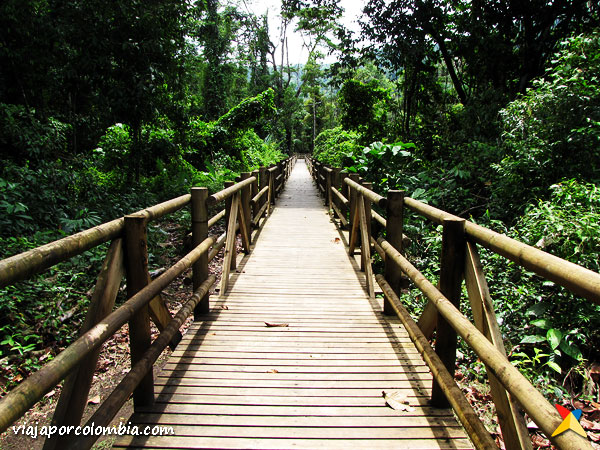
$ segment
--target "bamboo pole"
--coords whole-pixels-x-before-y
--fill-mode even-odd
[[[259,225],[260,220],[265,213],[268,207],[268,205],[266,202],[260,209],[257,214],[257,216],[253,219],[252,224],[254,227],[258,227]]]
[[[216,193],[209,196],[207,200],[207,205],[211,206],[220,202],[230,197],[237,192],[245,187],[250,185],[255,181],[255,177],[250,177],[232,185]]]
[[[361,250],[364,249],[365,245],[369,247],[369,264],[370,262],[370,237],[373,235],[372,230],[371,201],[366,197],[362,195],[363,201],[363,205],[364,217],[366,233],[364,236],[362,230],[363,225],[361,217]],[[361,270],[365,272],[367,262],[365,258],[362,250],[361,251]],[[370,190],[372,189],[372,183],[366,182],[362,184],[366,188]],[[367,238],[366,243],[364,242],[365,237]]]
[[[561,449],[591,449],[589,442],[584,438],[574,433],[564,433],[551,438],[551,435],[562,422],[562,418],[556,410],[544,397],[495,347],[459,310],[405,258],[386,241],[380,238],[378,242],[386,253],[387,257],[395,260],[402,270],[415,284],[428,299],[432,301],[440,313],[464,340],[468,343],[478,356],[503,385],[519,402],[526,412],[546,435],[554,445]]]
[[[195,187],[191,189],[191,209],[192,231],[192,245],[195,247],[205,240],[208,236],[208,209],[207,205],[208,189],[204,187]],[[208,260],[208,254],[205,253],[195,262],[192,268],[192,274],[193,290],[196,291],[208,277],[209,273]],[[199,302],[193,316],[197,319],[202,315],[210,312],[209,296],[207,292],[205,297]]]
[[[251,174],[256,180],[251,184],[251,188],[249,194],[249,199],[248,201],[251,208],[252,217],[255,217],[257,214],[259,209],[258,204],[252,201],[259,192],[259,185],[258,181],[259,177],[259,173],[258,170],[254,170]],[[248,221],[251,222],[251,220]]]
[[[382,275],[377,275],[376,279],[389,303],[402,322],[411,339],[431,370],[434,377],[442,388],[461,423],[464,427],[471,440],[477,449],[485,450],[498,448],[495,442],[467,400],[449,372],[418,327],[392,288],[385,280]]]
[[[592,271],[520,242],[468,221],[465,224],[465,231],[469,239],[501,255],[533,272],[568,289],[574,293],[594,302],[600,305],[600,274]],[[440,225],[444,218],[458,218],[458,217],[413,199],[406,197],[405,202],[406,207],[422,215]]]
[[[494,310],[493,304],[479,257],[476,244],[467,243],[465,255],[465,282],[475,324],[480,331],[487,337],[502,354],[506,355],[503,340]],[[490,387],[490,391],[497,411],[498,418],[506,448],[510,450],[517,449],[523,449],[528,450],[532,449],[532,445],[523,415],[520,412],[517,402],[512,398],[486,365]]]
[[[374,285],[371,261],[369,230],[368,222],[366,216],[366,203],[369,201],[361,195],[359,195],[357,207],[360,224],[361,240],[361,258],[363,263],[366,281],[367,291],[370,298],[374,298]]]
[[[209,219],[208,224],[208,228],[210,228],[213,226],[220,220],[224,217],[225,217],[226,213],[225,209],[222,210],[214,216]]]
[[[76,367],[82,360],[111,336],[143,307],[147,304],[177,277],[186,270],[205,252],[209,251],[210,246],[214,243],[214,238],[209,237],[156,279],[97,324],[81,336],[66,349],[36,372],[31,375],[0,400],[0,432],[4,431],[15,421],[19,418]]]
[[[332,187],[331,189],[331,193],[334,194],[334,195],[344,207],[348,208],[350,204],[350,201],[339,192],[336,188]]]
[[[125,274],[124,261],[124,252],[122,239],[118,238],[112,242],[97,280],[84,323],[80,331],[80,336],[88,331],[111,312],[122,280]],[[89,354],[73,372],[66,379],[50,425],[59,427],[64,426],[79,426],[87,401],[100,350],[98,347]],[[52,450],[66,447],[72,436],[55,434],[45,440],[43,450]]]
[[[99,408],[95,411],[86,424],[86,426],[108,426],[133,391],[146,374],[152,371],[153,365],[165,348],[176,334],[183,323],[191,314],[206,295],[215,281],[215,276],[211,275],[195,290],[193,295],[178,312],[165,329],[156,339],[142,358],[134,365]],[[90,449],[99,436],[91,433],[76,440],[69,448],[75,450]]]
[[[374,192],[373,191],[362,186],[351,176],[350,179],[347,178],[343,181],[355,189],[370,200],[381,208],[385,208],[387,200],[386,198]]]
[[[266,193],[268,190],[267,168],[262,165],[259,169],[259,193],[265,189],[266,187]],[[262,207],[266,202],[264,197],[260,197],[259,207]]]
[[[236,257],[235,243],[236,235],[236,221],[238,217],[239,201],[239,193],[232,198],[227,229],[226,233],[227,233],[225,249],[224,253],[222,274],[220,288],[220,294],[225,295],[228,285],[228,281],[230,271],[232,268],[232,262]],[[239,229],[242,229],[241,224]]]
[[[390,244],[399,252],[403,253],[403,207],[404,191],[390,190],[388,193],[388,201],[386,207],[386,213],[388,218],[386,222],[386,236]],[[394,260],[385,257],[385,276],[394,291],[399,295],[402,284],[402,272]],[[383,314],[393,314],[394,310],[387,300],[384,299],[383,306]]]
[[[263,202],[260,201],[264,195],[268,192],[268,186],[265,186],[251,199],[251,203],[254,207],[259,205]],[[254,216],[255,216],[259,213],[255,213]]]
[[[252,215],[250,201],[251,197],[251,189],[254,183],[248,185],[241,189],[241,198],[239,211],[242,216],[243,220],[240,221],[241,226],[240,228],[244,243],[244,247],[247,254],[250,249],[251,227],[250,229]],[[247,172],[243,172],[241,175],[241,180],[253,178],[251,173]]]

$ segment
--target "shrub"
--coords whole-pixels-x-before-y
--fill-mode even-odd
[[[339,167],[343,166],[345,160],[359,151],[363,147],[358,144],[360,135],[356,132],[352,131],[346,131],[341,126],[323,131],[316,137],[313,156],[318,160],[324,163]]]
[[[549,186],[564,178],[576,178],[581,181],[597,182],[600,178],[600,31],[587,35],[576,36],[563,42],[545,78],[536,81],[523,97],[509,104],[501,113],[504,126],[503,140],[505,155],[501,162],[494,166],[500,178],[494,193],[495,201],[509,211],[522,211],[529,201],[546,193]]]

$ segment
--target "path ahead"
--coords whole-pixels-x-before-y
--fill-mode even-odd
[[[225,296],[211,298],[213,308],[206,321],[194,323],[157,378],[157,400],[153,408],[133,416],[132,423],[172,425],[176,435],[165,437],[121,437],[114,447],[181,448],[220,448],[401,449],[472,448],[450,410],[427,407],[431,384],[431,375],[398,320],[382,317],[380,303],[369,299],[364,290],[364,276],[345,251],[344,240],[330,221],[302,159],[298,161],[273,213],[260,233],[252,254],[240,263]],[[386,405],[382,395],[383,390],[404,392],[414,411],[394,411]],[[283,326],[268,327],[266,323]]]

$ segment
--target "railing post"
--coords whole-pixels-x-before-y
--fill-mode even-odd
[[[262,165],[259,169],[259,180],[258,189],[259,191],[263,189],[264,187],[268,185],[267,175],[268,173],[267,168],[263,166]],[[263,195],[259,201],[258,210],[260,210],[263,206],[267,200],[267,196]]]
[[[444,219],[441,257],[440,292],[458,308],[460,307],[461,288],[464,269],[466,240],[464,232],[465,224],[465,219]],[[435,350],[438,355],[452,376],[455,372],[457,337],[456,332],[438,312]],[[439,385],[434,379],[432,393],[432,405],[440,407],[448,407],[449,403]]]
[[[112,242],[103,263],[102,269],[98,277],[85,319],[80,331],[80,335],[86,332],[103,319],[112,311],[125,270],[124,265],[124,247],[122,238],[118,238]],[[84,412],[101,348],[98,348],[83,360],[79,367],[75,370],[65,379],[59,400],[52,419],[51,426],[79,426]],[[74,439],[74,435],[62,435],[56,434],[47,438],[44,443],[43,450],[50,450],[67,448]]]
[[[251,186],[246,186],[241,191],[241,200],[240,211],[244,218],[244,224],[240,223],[240,228],[241,233],[245,232],[241,228],[245,224],[245,231],[248,237],[249,242],[251,238],[251,211],[250,207],[251,191]],[[240,177],[240,181],[244,181],[253,175],[249,172],[243,172]],[[244,248],[245,252],[247,253],[251,250],[248,248]]]
[[[148,284],[148,260],[146,219],[143,214],[126,215],[124,219],[125,230],[127,295],[129,299]],[[140,360],[151,344],[150,317],[148,304],[139,310],[129,321],[129,332],[131,359],[132,368]],[[153,372],[149,371],[147,375],[143,378],[133,393],[134,409],[154,404]]]
[[[255,197],[258,193],[259,191],[259,172],[258,170],[254,170],[251,174],[251,176],[255,177],[257,179],[252,183],[251,188],[250,197],[251,199]],[[252,204],[252,219],[254,220],[256,217],[258,213],[259,209],[259,205],[257,202],[256,204]]]
[[[369,256],[371,253],[370,249],[371,243],[370,237],[372,236],[371,221],[372,223],[371,208],[371,202],[366,196],[362,196],[364,201],[364,207],[366,223],[366,232],[367,240],[366,242],[362,242],[361,259],[361,270],[364,271],[366,270],[366,265],[368,261],[365,260],[365,253],[364,249],[367,245],[369,248]],[[366,182],[362,184],[366,189],[372,190],[373,184],[369,182]],[[361,235],[361,241],[362,239],[362,233]]]
[[[191,190],[191,205],[192,227],[192,244],[194,248],[204,241],[208,236],[208,209],[207,205],[208,191],[207,187],[193,187]],[[204,253],[192,266],[193,272],[192,276],[193,284],[193,291],[194,293],[208,277],[209,273],[208,264],[208,253]],[[210,310],[208,292],[205,297],[201,299],[194,310],[194,315],[196,319],[203,314],[207,314]]]
[[[350,234],[354,233],[353,226],[355,222],[356,207],[356,203],[357,195],[355,190],[348,186],[349,197],[347,197],[350,202],[349,214]],[[359,174],[353,173],[348,176],[352,181],[359,182]]]
[[[390,190],[387,197],[386,218],[386,239],[398,252],[403,253],[403,220],[404,191]],[[394,261],[390,258],[385,258],[385,278],[396,294],[400,294],[401,287],[402,271]],[[383,304],[383,313],[387,315],[392,315],[396,313],[386,297]]]
[[[325,190],[324,194],[325,200],[325,205],[330,207],[331,209],[331,197],[332,175],[334,173],[327,170],[325,170],[325,180],[326,178],[325,186]]]
[[[230,197],[225,200],[225,224],[229,224],[229,218],[231,213],[232,199],[234,197]],[[235,270],[237,266],[236,256],[231,258],[230,270]],[[228,188],[234,185],[236,182],[226,181],[224,184],[224,188]],[[234,243],[234,252],[237,253],[236,246]],[[226,228],[226,232],[229,232],[228,228]]]

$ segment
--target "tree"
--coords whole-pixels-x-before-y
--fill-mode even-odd
[[[339,106],[341,110],[341,123],[345,129],[355,131],[361,134],[361,143],[368,145],[375,141],[381,140],[385,135],[386,127],[388,120],[387,111],[391,99],[389,90],[381,87],[378,81],[373,79],[366,83],[353,79],[345,82],[339,93]]]

